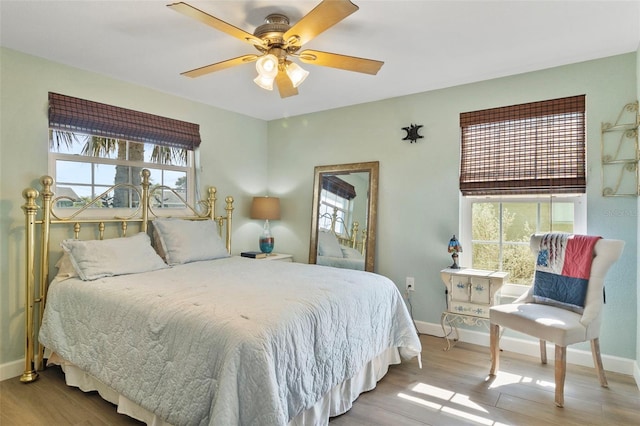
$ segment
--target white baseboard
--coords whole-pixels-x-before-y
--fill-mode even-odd
[[[24,371],[24,361],[23,359],[3,364],[0,364],[0,381],[6,380],[20,376]]]
[[[634,360],[603,354],[602,358],[604,370],[633,376],[640,389],[640,371],[638,367],[638,363]],[[520,354],[527,355],[539,358],[540,354],[539,342],[536,340],[531,340],[521,339],[509,336],[502,336],[500,340],[500,345],[501,349]],[[487,347],[489,346],[489,333],[459,328],[459,339],[461,341]],[[590,351],[579,350],[567,347],[567,362],[577,365],[589,367],[594,367],[592,355]],[[443,331],[440,324],[436,324],[416,321],[416,325],[420,333],[443,337]],[[548,360],[554,360],[555,352],[552,345],[547,348]],[[489,351],[487,351],[487,368],[489,368]]]

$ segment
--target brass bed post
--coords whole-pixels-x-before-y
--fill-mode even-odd
[[[335,234],[336,233],[335,228],[336,230],[337,216],[337,207],[333,207],[333,212],[331,216],[331,222],[330,227],[331,231]]]
[[[141,181],[142,189],[142,198],[139,202],[141,203],[142,211],[142,217],[141,232],[147,232],[148,228],[148,224],[149,202],[150,204],[149,195],[149,189],[150,181],[149,183],[150,172],[148,169],[144,169],[141,171],[142,183]]]
[[[225,209],[227,213],[226,216],[216,216],[216,211],[215,209],[217,197],[216,198],[217,188],[215,187],[209,187],[207,199],[208,215],[209,219],[217,222],[219,235],[222,237],[222,227],[225,220],[226,220],[225,244],[228,252],[231,253],[231,234],[233,203],[233,197],[229,196],[225,197],[226,204]]]
[[[41,228],[41,235],[40,274],[40,279],[39,288],[40,292],[39,301],[39,312],[37,324],[38,329],[41,326],[43,318],[49,282],[49,257],[50,241],[51,203],[54,194],[51,189],[54,182],[52,177],[44,175],[41,179],[42,189],[41,194],[43,214]],[[37,362],[35,370],[43,370],[44,347],[38,340],[38,353]]]
[[[354,221],[352,225],[351,236],[351,247],[355,249],[357,249],[357,238],[358,234],[359,222],[358,221]]]
[[[228,196],[225,198],[226,204],[225,209],[227,213],[226,220],[227,220],[226,237],[226,243],[228,252],[231,253],[231,239],[232,221],[233,203],[234,200],[232,196]]]
[[[35,251],[35,239],[34,239],[36,215],[38,208],[36,201],[39,195],[37,189],[29,188],[24,190],[22,194],[25,199],[25,203],[22,207],[25,214],[25,241],[26,253],[25,300],[25,369],[19,381],[26,383],[33,382],[38,378],[38,374],[34,368],[34,344],[33,340],[34,336],[34,326],[33,321],[34,317],[35,291],[34,263]]]
[[[217,198],[216,199],[216,194],[217,190],[216,187],[209,187],[208,190],[208,196],[207,200],[208,206],[208,213],[210,220],[216,220],[215,209],[215,205]]]
[[[207,192],[208,192],[206,204],[207,206],[207,214],[210,220],[216,222],[219,236],[222,238],[223,217],[216,217],[216,203],[217,199],[216,195],[217,191],[217,188],[212,186],[208,188]],[[230,254],[230,240],[226,239],[225,246]]]

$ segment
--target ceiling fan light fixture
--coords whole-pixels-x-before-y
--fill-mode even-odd
[[[273,86],[275,78],[273,77],[267,77],[260,75],[258,75],[253,81],[260,87],[267,90],[273,90]]]
[[[306,79],[309,74],[309,72],[305,70],[297,64],[293,62],[287,62],[286,72],[292,83],[295,88],[296,88]]]
[[[281,99],[299,94],[297,89],[310,73],[288,59],[290,56],[297,57],[299,62],[375,75],[384,63],[380,61],[315,50],[304,50],[298,53],[302,46],[358,10],[357,6],[350,0],[322,0],[316,7],[302,17],[291,27],[288,16],[281,13],[273,13],[267,16],[264,23],[256,28],[253,34],[239,28],[182,1],[166,5],[173,10],[194,19],[235,38],[252,45],[259,51],[259,55],[245,55],[200,67],[180,74],[189,77],[197,77],[246,63],[255,61],[258,77],[254,79],[254,83],[267,90],[273,90],[273,85],[277,86]]]
[[[278,59],[275,55],[271,54],[266,54],[258,59],[256,63],[256,69],[259,75],[264,78],[269,78],[273,80],[276,76],[278,72]]]

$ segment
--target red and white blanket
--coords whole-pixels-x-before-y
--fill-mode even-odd
[[[541,238],[536,267],[534,286],[534,300],[538,303],[549,304],[582,313],[585,301],[593,254],[594,246],[601,237],[560,233],[548,233]]]

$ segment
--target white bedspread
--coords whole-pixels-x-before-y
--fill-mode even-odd
[[[364,270],[365,263],[364,259],[356,259],[340,257],[321,256],[317,256],[316,263],[319,265],[330,266],[340,268],[359,270]]]
[[[405,359],[418,355],[422,348],[398,289],[389,279],[375,274],[303,264],[265,261],[233,257],[206,262],[198,262],[143,274],[106,278],[90,282],[71,279],[56,283],[50,287],[40,341],[46,346],[134,402],[175,425],[284,425],[337,384],[354,375],[369,360],[389,347],[398,347]]]

